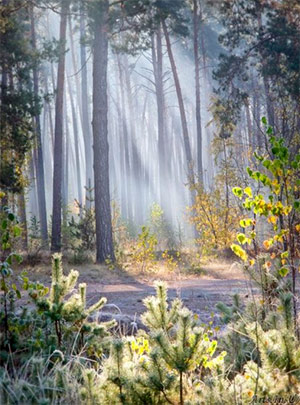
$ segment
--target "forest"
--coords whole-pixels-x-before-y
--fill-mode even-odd
[[[300,404],[300,0],[0,0],[0,405],[78,405],[189,405]]]

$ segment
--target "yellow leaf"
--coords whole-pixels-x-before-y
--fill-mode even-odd
[[[276,224],[277,220],[277,217],[273,216],[271,216],[268,218],[268,222],[274,224]]]
[[[267,251],[270,247],[271,245],[271,242],[268,240],[265,240],[263,243],[263,245]]]
[[[244,192],[248,197],[252,198],[253,197],[252,190],[250,187],[246,187],[244,190]]]

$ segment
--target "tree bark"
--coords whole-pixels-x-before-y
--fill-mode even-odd
[[[108,0],[104,0],[98,7],[102,9],[95,15],[93,53],[94,51],[93,68],[93,120],[94,162],[95,202],[96,228],[96,259],[99,264],[108,260],[115,260],[112,233],[109,176],[109,153],[107,116],[108,110],[107,87],[108,44],[108,37],[107,33],[108,27],[108,12],[109,4]]]
[[[166,130],[165,115],[166,111],[165,106],[164,85],[163,76],[163,62],[162,39],[161,26],[156,30],[156,34],[152,36],[152,57],[155,85],[157,112],[158,134],[158,149],[159,171],[160,204],[166,214],[168,214],[167,209],[170,203],[169,198],[170,170],[169,159],[167,159],[166,150]]]
[[[43,152],[41,134],[41,130],[40,115],[38,112],[34,118],[35,127],[36,143],[37,161],[36,173],[37,189],[38,203],[41,237],[43,242],[47,247],[48,241],[47,211],[46,206],[45,183],[44,164]],[[36,39],[35,26],[34,11],[32,6],[30,9],[31,31],[31,37],[32,47],[35,52],[36,50]],[[39,82],[38,71],[35,65],[33,68],[33,84],[34,90],[35,102],[37,102],[39,97]]]
[[[60,39],[61,43],[58,66],[57,77],[56,99],[55,112],[55,132],[54,136],[55,140],[54,149],[54,160],[53,183],[53,198],[52,221],[52,228],[51,251],[54,252],[61,250],[61,236],[62,192],[62,184],[63,148],[63,104],[64,94],[65,72],[66,33],[67,20],[67,16],[69,9],[69,0],[63,0],[61,8],[60,33]]]
[[[202,132],[201,109],[200,85],[199,46],[199,21],[200,17],[198,13],[198,0],[193,0],[193,26],[194,52],[195,74],[195,91],[196,113],[196,122],[197,144],[197,168],[198,180],[202,186],[204,184],[203,173],[202,148]]]
[[[80,47],[81,69],[81,94],[82,102],[81,100],[82,110],[82,127],[84,142],[85,149],[86,173],[85,183],[86,191],[86,197],[85,199],[87,208],[90,208],[92,204],[92,201],[90,201],[91,188],[93,187],[93,161],[92,144],[91,123],[89,107],[88,90],[87,62],[86,52],[86,48],[84,42],[83,44],[85,33],[85,19],[83,11],[80,18],[80,34],[81,42]]]
[[[122,182],[126,183],[126,198],[127,196],[126,205],[127,218],[131,224],[133,221],[133,207],[131,199],[132,199],[132,179],[130,161],[129,147],[129,143],[128,128],[126,118],[126,111],[124,91],[124,80],[122,67],[120,57],[121,56],[117,55],[117,60],[119,73],[120,91],[121,106],[122,128],[122,132],[123,138],[122,143],[124,147],[125,161],[125,172],[121,174],[125,177],[123,177]]]
[[[72,119],[73,127],[74,142],[75,150],[76,172],[76,179],[78,195],[78,200],[80,204],[80,206],[82,206],[83,198],[82,193],[81,170],[80,147],[80,143],[79,136],[77,116],[76,112],[76,108],[72,91],[72,87],[70,82],[70,78],[68,78],[67,81],[71,106]]]
[[[180,113],[182,129],[185,151],[186,159],[187,163],[188,175],[188,179],[191,186],[195,184],[194,172],[193,167],[193,162],[190,143],[187,122],[185,110],[184,105],[182,92],[179,79],[175,62],[171,45],[169,34],[164,20],[162,23],[164,34],[166,40],[167,50],[170,62],[174,80],[178,101]],[[193,196],[192,199],[193,202]]]
[[[134,220],[137,225],[142,225],[143,221],[143,192],[141,179],[142,177],[142,169],[141,160],[138,147],[136,135],[136,112],[133,106],[133,102],[131,84],[131,80],[130,75],[127,55],[124,55],[123,62],[124,60],[124,73],[126,93],[127,97],[128,109],[128,115],[130,126],[131,155],[132,162],[132,178],[133,182],[131,190],[133,193],[133,197],[132,201],[134,208]]]

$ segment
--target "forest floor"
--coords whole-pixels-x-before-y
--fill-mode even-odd
[[[188,308],[197,314],[201,322],[207,323],[212,320],[214,325],[219,324],[219,316],[214,306],[220,301],[229,305],[232,303],[232,296],[238,292],[244,302],[256,295],[257,291],[245,276],[239,264],[234,262],[222,262],[214,261],[202,266],[200,271],[195,275],[177,271],[173,273],[161,272],[154,274],[130,274],[129,272],[116,269],[110,269],[106,266],[91,264],[72,266],[66,263],[63,270],[66,275],[71,268],[77,269],[80,273],[79,282],[87,282],[87,304],[93,304],[102,296],[107,297],[107,303],[97,319],[107,320],[113,317],[128,327],[133,322],[139,323],[139,317],[144,310],[143,299],[149,295],[153,295],[155,291],[153,286],[155,279],[164,279],[168,285],[168,296],[170,300],[179,297]],[[30,270],[30,279],[38,280],[46,285],[50,284],[51,266],[39,265]]]

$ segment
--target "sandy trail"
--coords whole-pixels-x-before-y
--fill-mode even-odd
[[[217,302],[221,301],[227,304],[231,304],[233,295],[237,293],[241,295],[244,302],[252,296],[252,292],[256,295],[256,289],[252,289],[248,281],[240,279],[212,279],[190,278],[179,281],[168,281],[168,296],[171,301],[176,297],[180,297],[188,308],[197,314],[202,322],[208,322],[211,318],[211,313],[215,312],[215,323],[219,319],[215,309]],[[107,297],[107,304],[104,309],[105,312],[119,313],[128,316],[138,318],[144,310],[143,299],[149,295],[153,295],[155,292],[152,281],[148,282],[142,282],[136,281],[132,282],[114,284],[94,283],[88,283],[87,299],[89,303],[93,303],[101,296]]]

